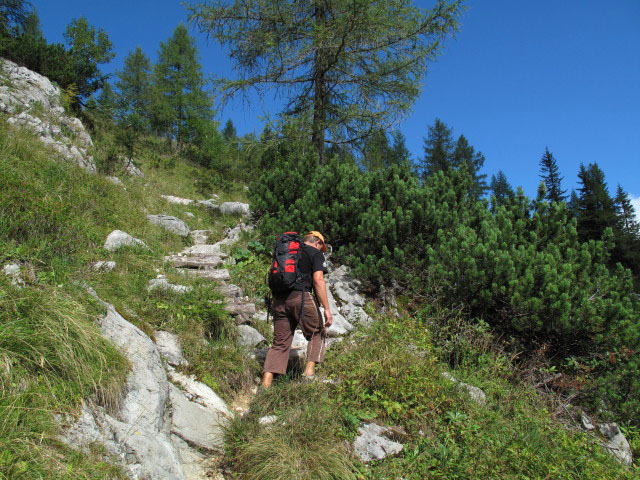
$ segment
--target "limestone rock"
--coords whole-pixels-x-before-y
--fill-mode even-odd
[[[189,236],[190,231],[186,224],[181,220],[175,217],[163,214],[156,215],[147,215],[147,218],[150,223],[161,226],[167,230],[172,232],[183,237]]]
[[[206,200],[200,200],[196,201],[197,205],[202,206],[208,209],[213,210],[219,211],[220,207],[218,203],[218,198],[216,195],[216,197]]]
[[[235,285],[231,284],[224,285],[219,285],[214,289],[225,297],[234,299],[236,298],[240,298],[244,296],[243,290],[239,287]]]
[[[223,257],[217,255],[203,256],[190,256],[174,255],[165,257],[165,260],[171,263],[173,267],[178,268],[205,269],[214,269],[224,263]]]
[[[588,431],[596,429],[592,422],[588,415],[587,416],[584,412],[582,413],[581,414],[581,422],[583,426],[584,429]]]
[[[117,177],[113,176],[107,176],[106,178],[107,180],[115,185],[119,186],[124,187],[124,185],[121,180]]]
[[[12,285],[19,287],[24,287],[25,283],[21,275],[21,268],[19,264],[15,263],[9,263],[4,266],[2,270],[5,275],[11,278]]]
[[[242,314],[246,315],[250,317],[254,315],[256,310],[255,309],[255,304],[247,302],[240,302],[236,303],[229,303],[225,306],[225,310],[232,315],[238,315]]]
[[[209,450],[220,451],[224,445],[224,426],[228,423],[228,419],[225,415],[220,415],[215,411],[193,402],[187,399],[185,395],[172,384],[169,389],[171,402],[173,407],[173,415],[172,419],[171,432],[184,440],[189,444]]]
[[[122,247],[143,247],[148,248],[144,242],[138,239],[133,237],[127,233],[119,230],[113,230],[107,237],[104,246],[105,249],[111,251],[115,251]]]
[[[193,213],[186,211],[182,213],[185,214],[183,215],[189,218],[195,218],[195,215]]]
[[[178,269],[177,272],[187,276],[195,276],[207,279],[213,281],[229,281],[231,278],[229,271],[226,269]]]
[[[193,375],[185,375],[176,371],[172,368],[168,368],[168,375],[171,381],[179,385],[184,389],[183,394],[191,401],[199,404],[211,410],[215,411],[217,415],[231,418],[233,415],[226,404],[211,388],[204,384],[197,381]]]
[[[131,364],[131,370],[127,378],[125,388],[126,394],[122,400],[116,417],[108,414],[100,407],[92,407],[86,404],[78,421],[64,429],[63,440],[70,444],[79,448],[88,448],[93,443],[101,443],[111,455],[115,455],[128,472],[131,479],[158,478],[180,480],[184,477],[179,457],[170,440],[165,416],[169,390],[169,385],[158,350],[150,338],[139,329],[124,319],[113,306],[105,302],[101,302],[107,309],[107,313],[100,321],[100,330],[102,335],[113,342]]]
[[[259,333],[256,329],[247,325],[239,325],[235,328],[237,328],[239,335],[238,342],[242,345],[251,348],[256,346],[266,341],[263,335]]]
[[[160,195],[160,197],[164,199],[168,202],[174,204],[184,205],[188,205],[193,204],[194,200],[184,198],[170,195]]]
[[[239,202],[223,202],[219,208],[221,213],[227,215],[237,215],[246,216],[250,215],[250,209],[248,204]]]
[[[170,284],[164,275],[158,275],[156,279],[150,280],[147,286],[147,291],[161,290],[166,292],[168,291],[180,294],[188,292],[192,290],[192,287],[189,286]]]
[[[209,236],[212,232],[208,230],[192,230],[191,235],[194,245],[200,245],[207,244],[208,238]]]
[[[600,433],[609,439],[608,441],[602,445],[623,464],[629,466],[632,464],[633,458],[631,448],[627,440],[620,430],[618,425],[613,422],[609,423],[604,423],[599,426]]]
[[[144,173],[135,165],[132,159],[127,158],[123,156],[120,156],[119,159],[126,172],[130,175],[136,177],[144,177]]]
[[[339,281],[332,284],[333,290],[335,295],[342,304],[349,304],[362,307],[365,303],[364,297],[357,292],[348,282],[343,281]]]
[[[357,305],[347,304],[341,307],[340,310],[343,316],[351,323],[358,323],[368,325],[373,321],[371,317],[365,312],[363,308]]]
[[[93,145],[92,141],[79,119],[65,115],[65,111],[60,102],[61,92],[59,88],[55,86],[45,77],[26,68],[4,59],[0,59],[0,111],[9,115],[7,122],[18,127],[29,129],[36,134],[41,141],[59,153],[66,159],[73,162],[92,173],[96,172],[95,162],[89,152]]]
[[[482,405],[486,404],[486,394],[479,388],[457,380],[454,376],[447,372],[442,372],[442,376],[447,379],[456,384],[461,389],[465,390],[469,395],[477,404]]]
[[[116,266],[116,262],[114,261],[97,261],[92,264],[92,268],[94,271],[103,272],[111,272]]]
[[[164,331],[155,331],[153,335],[156,345],[162,357],[171,365],[176,366],[188,364],[186,360],[184,359],[178,336],[172,333]]]
[[[273,424],[278,421],[278,417],[275,415],[268,415],[262,417],[258,419],[258,423],[262,425],[269,425]]]
[[[399,453],[403,450],[403,445],[388,438],[392,433],[391,429],[371,423],[361,426],[358,430],[359,436],[353,441],[353,449],[362,462],[367,463],[374,460],[381,460],[391,455],[395,455]]]

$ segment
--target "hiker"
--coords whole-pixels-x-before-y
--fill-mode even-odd
[[[307,361],[303,377],[310,380],[315,378],[315,364],[323,361],[325,350],[325,328],[329,327],[333,321],[329,306],[324,275],[328,271],[324,253],[327,249],[323,236],[318,231],[310,231],[303,239],[303,244],[299,247],[296,281],[291,291],[280,294],[273,293],[272,311],[274,323],[274,341],[266,356],[263,371],[262,386],[266,388],[271,386],[274,374],[282,374],[286,373],[290,350],[296,327],[299,326],[304,336],[309,342],[307,349]],[[317,304],[312,293],[312,289],[324,309],[324,324]],[[290,243],[298,246],[298,241]]]

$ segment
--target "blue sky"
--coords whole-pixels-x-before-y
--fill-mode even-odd
[[[399,126],[415,159],[423,155],[423,137],[437,116],[455,130],[454,134],[464,134],[486,157],[484,172],[490,176],[502,169],[513,186],[522,185],[528,195],[534,195],[539,181],[539,160],[547,145],[556,158],[568,189],[576,187],[578,164],[597,162],[604,171],[611,191],[620,183],[637,201],[636,211],[640,210],[640,0],[562,0],[515,1],[511,0],[467,0],[468,9],[461,19],[461,29],[455,38],[448,41],[437,61],[430,66],[421,96],[410,114]],[[120,68],[126,54],[139,45],[155,61],[159,44],[168,38],[177,24],[186,19],[186,11],[177,0],[100,1],[80,0],[32,0],[40,15],[45,35],[49,41],[61,41],[64,28],[74,17],[85,16],[90,23],[107,31],[113,43],[117,56],[103,71],[112,72]],[[240,133],[261,130],[265,113],[276,114],[277,103],[267,96],[250,104],[232,103],[218,113],[221,121],[231,118]],[[205,74],[212,76],[233,75],[232,66],[220,47],[193,31],[197,38]],[[430,7],[433,1],[417,1],[418,6]]]

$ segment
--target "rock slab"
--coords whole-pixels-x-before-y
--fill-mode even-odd
[[[176,217],[171,216],[164,214],[160,214],[156,215],[147,215],[148,221],[153,224],[158,225],[175,234],[185,237],[189,236],[190,231],[187,225],[181,220]]]
[[[402,444],[394,441],[389,438],[393,433],[392,429],[371,423],[361,426],[358,430],[359,436],[353,441],[353,450],[363,463],[367,463],[374,460],[381,460],[391,455],[399,454],[404,449]]]
[[[120,230],[113,230],[107,237],[105,241],[104,248],[109,251],[115,251],[122,247],[143,247],[148,248],[146,244],[143,241],[133,237],[127,233]]]

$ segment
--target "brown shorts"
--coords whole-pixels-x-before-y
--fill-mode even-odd
[[[307,360],[318,363],[324,360],[325,346],[323,330],[323,321],[313,295],[309,292],[304,292],[304,315],[298,326],[301,309],[302,291],[293,291],[286,297],[273,297],[272,311],[274,323],[274,341],[266,356],[263,371],[279,374],[286,373],[290,349],[296,327],[300,327],[304,336],[309,342],[307,349]]]

